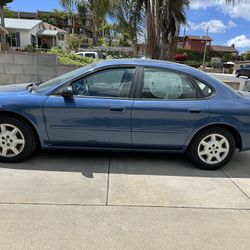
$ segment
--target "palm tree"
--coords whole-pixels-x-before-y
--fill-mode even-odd
[[[77,9],[81,9],[88,10],[88,12],[92,14],[91,15],[93,26],[93,44],[97,46],[98,38],[98,27],[102,24],[104,23],[105,17],[112,4],[115,1],[109,0],[60,0],[61,4],[67,9],[71,9],[72,10]],[[78,7],[82,6],[81,7],[81,8]]]
[[[14,0],[1,0],[0,3],[0,11],[1,21],[1,25],[4,29],[5,28],[4,13],[4,8],[7,4],[12,2]],[[5,43],[6,43],[6,35],[4,32],[2,35],[2,42]]]
[[[78,4],[77,2],[79,1],[73,0],[60,0],[60,2],[64,8],[65,8],[67,13],[66,12],[65,18],[66,16],[71,19],[71,24],[72,26],[71,33],[74,34],[75,26],[75,6],[76,8]]]
[[[189,0],[137,0],[133,1],[129,1],[133,9],[132,11],[134,17],[132,20],[133,27],[137,27],[143,23],[143,26],[140,26],[140,29],[146,29],[146,38],[147,48],[146,53],[148,57],[156,59],[166,59],[166,54],[167,46],[170,40],[175,37],[179,29],[180,24],[186,23],[186,17],[185,12],[189,4]]]
[[[167,50],[167,44],[168,46],[168,58],[172,60],[173,54],[175,54],[177,38],[179,34],[180,26],[180,25],[185,24],[186,24],[187,21],[186,16],[186,11],[189,5],[189,0],[169,0],[167,1],[162,1],[161,5],[159,9],[159,19],[161,34],[162,39],[161,40],[161,44],[160,59],[166,60],[167,56],[166,52]]]
[[[143,10],[140,10],[138,14],[137,4],[135,4],[135,1],[129,0],[120,0],[109,13],[116,23],[115,28],[116,31],[122,34],[124,40],[129,40],[134,46],[135,54],[139,53],[138,52],[138,46],[137,48],[138,41],[138,37],[142,36],[143,34],[143,29],[144,23],[143,16]]]
[[[188,9],[190,1],[188,0],[127,0],[126,2],[130,3],[131,11],[133,12],[134,18],[132,21],[133,25],[132,27],[138,28],[139,24],[143,23],[143,29],[146,30],[146,42],[147,46],[146,55],[151,58],[157,59],[161,59],[172,58],[175,53],[177,41],[177,38],[179,34],[179,30],[181,25],[186,23],[186,10]],[[242,0],[225,0],[225,4],[235,4]],[[120,0],[120,5],[123,5],[123,0]]]
[[[52,16],[55,20],[56,25],[54,25],[60,27],[61,25],[60,26],[61,22],[60,21],[64,19],[65,19],[65,18],[67,15],[68,14],[64,11],[59,10],[55,9],[53,9],[52,13],[51,11]]]

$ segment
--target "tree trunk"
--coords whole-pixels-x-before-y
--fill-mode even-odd
[[[1,25],[4,29],[5,27],[4,12],[4,8],[1,4],[0,7],[0,11],[1,21]],[[1,41],[3,44],[6,43],[6,35],[3,31],[1,34],[1,39],[2,37]]]
[[[96,13],[93,13],[92,16],[93,32],[93,46],[97,46],[98,44],[98,17],[96,17]]]
[[[147,43],[146,56],[152,59],[158,59],[159,55],[159,49],[157,45],[156,32],[156,24],[155,19],[157,18],[155,15],[154,10],[154,6],[151,5],[154,4],[154,0],[153,2],[149,0],[148,0],[146,13],[147,17]]]
[[[73,12],[72,14],[72,34],[74,34],[75,26],[75,16]]]
[[[98,44],[98,31],[96,25],[94,25],[93,30],[93,46],[97,46]]]
[[[167,36],[165,33],[163,36],[162,34],[161,42],[160,55],[159,59],[162,60],[166,60],[167,48],[168,41]]]
[[[169,43],[168,56],[168,60],[174,60],[176,52],[177,45],[178,39],[177,37],[173,37],[170,41]]]

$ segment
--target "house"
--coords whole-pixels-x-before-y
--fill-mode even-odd
[[[231,54],[233,57],[238,56],[239,52],[235,47],[235,45],[233,44],[230,46],[213,45],[212,45],[208,48],[210,56],[213,57],[220,57],[222,58],[224,54]]]
[[[46,48],[49,48],[53,46],[60,46],[61,41],[64,41],[64,36],[67,32],[56,27],[43,22],[40,20],[25,19],[5,18],[5,27],[9,34],[7,39],[9,44],[11,48],[24,48],[29,45],[37,46],[41,46],[46,45]]]
[[[49,48],[57,46],[58,47],[66,47],[65,36],[68,32],[48,23],[44,22],[42,22],[42,29],[37,32],[38,42],[38,46],[40,47]]]
[[[80,35],[80,34],[84,34],[90,36],[91,36],[93,31],[92,32],[93,27],[92,22],[92,14],[87,12],[84,16],[77,14],[74,17],[74,22],[71,17],[65,13],[64,15],[62,11],[62,15],[57,15],[61,13],[56,13],[56,11],[48,12],[48,11],[26,12],[12,11],[11,14],[14,18],[23,19],[28,19],[43,20],[60,28],[70,33],[74,30],[74,33]]]
[[[188,35],[184,37],[183,48],[192,50],[200,52],[203,52],[205,48],[205,45],[210,46],[212,41],[212,39],[208,36],[194,36]]]

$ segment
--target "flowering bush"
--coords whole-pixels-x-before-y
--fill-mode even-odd
[[[175,61],[186,61],[187,59],[187,54],[176,54],[175,57]]]

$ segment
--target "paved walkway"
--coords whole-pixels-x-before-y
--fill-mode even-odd
[[[0,164],[0,249],[155,249],[250,249],[250,152],[236,153],[232,161],[223,170],[207,171],[197,169],[182,155],[172,155],[133,153],[122,153],[66,152],[43,152],[26,162],[18,164]]]

